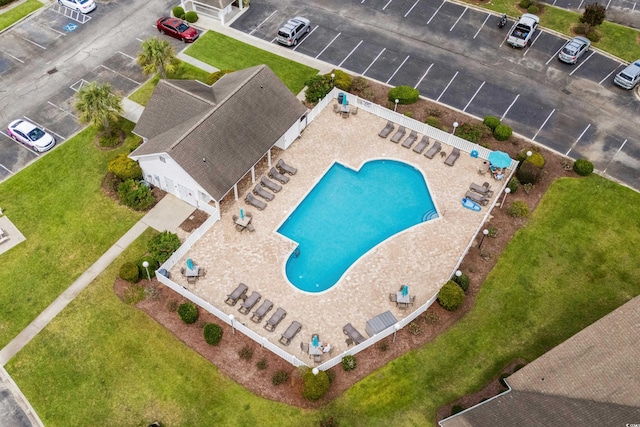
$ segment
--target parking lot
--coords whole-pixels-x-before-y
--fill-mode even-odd
[[[249,12],[232,25],[238,29],[274,43],[277,30],[286,19],[298,15],[310,18],[312,30],[293,50],[392,86],[407,85],[419,88],[421,95],[481,118],[489,114],[501,118],[517,132],[572,158],[586,157],[592,160],[598,169],[640,190],[640,177],[636,171],[640,163],[637,147],[640,140],[640,132],[631,126],[640,111],[640,104],[631,91],[623,90],[613,85],[613,76],[623,68],[623,64],[592,49],[575,65],[567,65],[555,59],[566,39],[536,30],[532,45],[525,49],[513,49],[504,43],[513,21],[502,29],[497,28],[498,16],[446,1],[430,2],[418,0],[389,0],[385,1],[355,0],[335,4],[335,10],[300,7],[285,1],[273,1],[252,6]],[[345,16],[358,16],[356,21]]]

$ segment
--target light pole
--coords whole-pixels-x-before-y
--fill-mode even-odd
[[[511,191],[511,190],[508,186],[506,189],[505,187],[504,193],[505,193],[502,201],[500,205],[500,209],[502,208],[507,196]]]
[[[148,268],[149,266],[149,262],[147,261],[143,261],[142,265],[145,269],[147,274],[148,280],[150,282],[151,282],[150,275]]]
[[[236,334],[235,333],[234,322],[235,316],[233,314],[229,314],[229,318],[231,323],[232,331],[232,335]]]
[[[457,270],[455,273],[455,275],[458,279],[459,278],[463,275],[462,274],[461,270]]]
[[[399,101],[399,99],[395,99],[394,113],[395,112],[396,112]]]
[[[319,373],[319,369],[314,367],[312,370],[313,375],[315,376]]]
[[[478,246],[478,249],[480,249],[483,242],[485,238],[489,233],[489,231],[488,229],[484,229],[482,233],[483,235],[480,242]]]
[[[526,157],[529,157],[533,154],[532,151],[527,151],[526,155],[528,156]]]
[[[394,343],[396,339],[396,335],[399,330],[401,329],[401,325],[398,323],[397,322],[394,326],[394,333],[392,342]]]
[[[331,75],[332,89],[334,86],[335,73],[332,73]]]
[[[457,121],[453,123],[453,132],[451,132],[455,135],[456,130],[459,125],[459,124]]]

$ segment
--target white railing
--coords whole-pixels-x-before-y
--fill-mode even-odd
[[[168,271],[184,257],[191,248],[216,222],[220,220],[220,216],[219,211],[211,212],[211,216],[197,229],[192,232],[181,246],[170,256],[168,260],[159,267],[159,269],[164,269]]]
[[[329,105],[332,100],[337,97],[337,95],[340,91],[335,88],[333,88],[331,92],[318,102],[314,108],[307,114],[307,125],[313,121],[324,109],[325,107]]]

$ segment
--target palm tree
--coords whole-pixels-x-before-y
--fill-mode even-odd
[[[75,108],[79,114],[80,121],[84,123],[90,123],[97,127],[101,125],[104,127],[107,137],[111,138],[111,122],[117,121],[119,116],[123,114],[122,100],[122,96],[113,92],[110,84],[101,84],[97,82],[90,82],[79,90],[76,94],[77,102],[76,100]]]
[[[154,37],[144,41],[141,46],[142,51],[138,56],[137,60],[142,69],[145,74],[159,73],[163,79],[166,79],[166,72],[172,72],[175,68],[173,64],[175,59],[175,51],[169,42],[165,40],[160,40]]]

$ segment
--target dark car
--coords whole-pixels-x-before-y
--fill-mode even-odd
[[[163,17],[157,20],[157,28],[159,32],[180,40],[186,43],[189,42],[193,42],[200,36],[197,30],[189,25],[181,19],[170,17]]]

